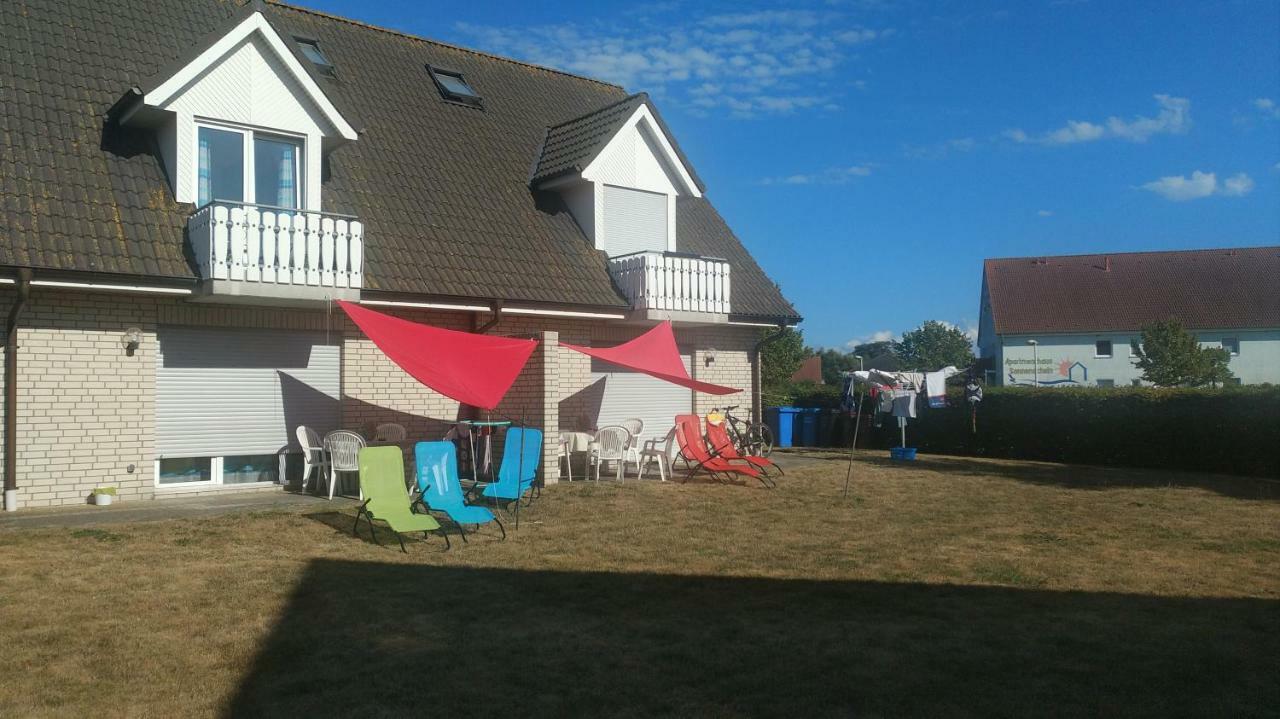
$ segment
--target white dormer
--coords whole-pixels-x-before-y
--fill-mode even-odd
[[[676,204],[678,196],[701,197],[701,188],[644,96],[639,95],[549,130],[543,154],[535,170],[534,185],[560,193],[580,227],[597,248],[612,257],[645,251],[674,252],[679,250]],[[579,137],[600,133],[602,139],[585,148]]]
[[[320,211],[322,154],[336,144],[357,139],[356,132],[334,106],[291,49],[260,12],[252,12],[177,69],[153,81],[149,90],[135,89],[138,99],[121,118],[121,122],[155,126],[162,155],[176,201],[204,205],[212,199]]]

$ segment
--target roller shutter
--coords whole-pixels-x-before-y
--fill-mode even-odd
[[[156,383],[156,452],[159,458],[262,454],[298,450],[293,429],[300,424],[311,426],[323,435],[340,424],[340,348],[335,340],[326,344],[325,333],[226,328],[163,327],[158,329],[159,349]]]
[[[604,189],[604,237],[603,248],[608,256],[612,257],[642,251],[665,251],[667,247],[667,196],[663,194],[606,185]]]
[[[674,424],[674,415],[692,413],[693,401],[693,390],[597,360],[592,360],[593,388],[599,393],[600,399],[596,427],[618,424],[625,419],[635,417],[644,420],[644,438],[662,438]],[[691,357],[687,354],[681,354],[687,371],[691,370]]]

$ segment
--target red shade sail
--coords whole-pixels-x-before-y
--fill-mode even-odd
[[[536,346],[536,340],[505,338],[450,330],[413,322],[368,309],[346,301],[338,301],[341,307],[370,340],[394,362],[421,383],[441,394],[468,405],[490,410],[495,408],[512,385]]]
[[[671,323],[667,320],[634,340],[609,348],[588,348],[561,342],[563,347],[682,386],[709,394],[720,395],[736,393],[743,390],[696,381],[689,377],[677,347]]]

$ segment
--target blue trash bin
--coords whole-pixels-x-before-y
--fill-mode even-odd
[[[817,431],[820,408],[796,408],[797,416],[795,439],[797,445],[805,447],[817,447]]]
[[[802,411],[797,408],[788,406],[770,407],[765,409],[765,420],[773,434],[775,447],[793,447],[794,421],[796,413]]]

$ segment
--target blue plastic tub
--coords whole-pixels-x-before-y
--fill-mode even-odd
[[[917,449],[913,447],[898,447],[890,449],[890,457],[892,460],[907,461],[912,461],[916,460],[916,455]]]

